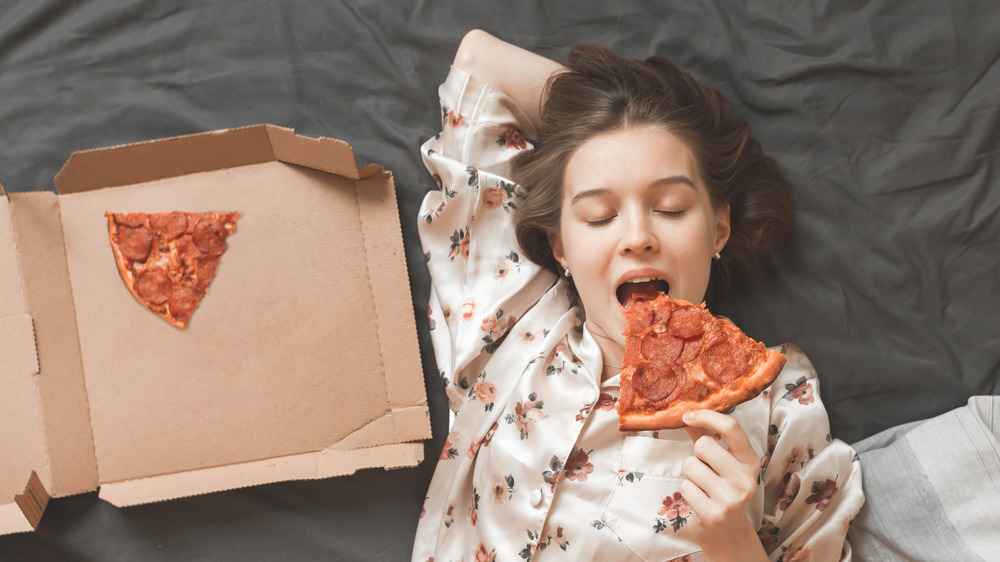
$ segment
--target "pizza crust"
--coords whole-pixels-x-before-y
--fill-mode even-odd
[[[685,427],[682,416],[689,411],[707,409],[718,411],[726,411],[757,396],[773,383],[785,364],[785,356],[775,351],[768,350],[767,358],[755,371],[722,387],[701,400],[679,400],[672,403],[666,409],[648,412],[635,411],[619,413],[619,429],[623,431],[674,429]]]

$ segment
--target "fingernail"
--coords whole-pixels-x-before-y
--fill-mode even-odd
[[[692,414],[691,412],[687,412],[682,415],[682,421],[685,423],[690,423],[692,420]]]

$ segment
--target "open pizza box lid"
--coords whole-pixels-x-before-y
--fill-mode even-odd
[[[280,127],[261,125],[74,153],[54,180],[59,192],[12,193],[0,199],[0,337],[3,343],[0,442],[0,534],[36,528],[47,498],[93,491],[114,505],[125,506],[272,482],[346,475],[362,468],[414,466],[422,460],[423,440],[431,435],[392,175],[376,165],[358,169],[350,146],[339,140],[306,138]],[[142,306],[128,291],[119,275],[108,239],[106,212],[237,211],[242,213],[214,278],[185,331],[177,329]]]

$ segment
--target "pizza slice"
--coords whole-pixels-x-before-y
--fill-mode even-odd
[[[747,336],[728,320],[714,317],[703,305],[695,305],[680,299],[674,300],[660,293],[654,298],[634,298],[626,310],[626,344],[622,367],[620,396],[617,405],[620,431],[680,428],[684,425],[681,419],[686,411],[708,409],[723,412],[757,396],[774,381],[784,365],[785,357]]]
[[[120,275],[130,293],[143,305],[177,328],[185,329],[194,311],[200,303],[217,271],[221,256],[228,246],[226,240],[234,231],[240,212],[208,212],[198,213],[177,211],[160,213],[106,213],[110,243]]]

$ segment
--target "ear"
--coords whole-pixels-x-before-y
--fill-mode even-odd
[[[725,246],[730,236],[731,232],[730,205],[727,204],[716,212],[716,236],[714,248],[716,252],[721,251]]]
[[[552,250],[553,256],[560,265],[567,270],[567,266],[564,249],[562,243],[561,238],[557,232],[549,232],[547,235],[549,244]]]

